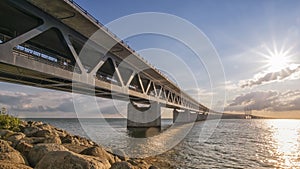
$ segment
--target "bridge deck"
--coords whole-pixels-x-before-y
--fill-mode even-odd
[[[71,0],[53,0],[47,3],[43,0],[34,0],[20,1],[4,0],[0,2],[0,9],[5,11],[0,16],[1,20],[5,22],[0,24],[0,45],[1,79],[8,82],[20,83],[59,90],[71,91],[77,88],[79,93],[91,93],[94,89],[97,96],[103,97],[128,98],[139,100],[157,100],[162,103],[165,103],[168,107],[189,109],[195,111],[208,111],[208,109],[184,92],[157,69],[148,63],[127,45],[87,12]],[[97,46],[95,51],[99,53],[98,49],[107,50],[108,57],[104,56],[100,58],[92,58],[92,62],[98,63],[84,62],[76,53],[82,48],[82,44],[96,31],[100,32],[103,39],[101,46]],[[126,59],[129,55],[135,57],[126,63],[126,67],[137,73],[137,80],[132,72],[127,74],[127,83],[123,75],[118,75],[119,81],[108,74],[115,73],[110,70],[110,65],[117,72],[123,68],[119,64]],[[89,85],[79,80],[74,83],[74,79],[82,79],[81,74],[89,69],[92,70],[97,68],[94,81]],[[25,20],[22,27],[18,27],[22,19]],[[102,60],[101,72],[98,66]],[[62,44],[58,41],[62,39],[66,41]],[[6,20],[9,15],[11,21]],[[10,32],[5,30],[15,30]],[[124,93],[124,88],[128,89]],[[130,80],[134,82],[130,84]]]

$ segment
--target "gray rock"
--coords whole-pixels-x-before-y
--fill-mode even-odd
[[[16,133],[15,133],[7,137],[5,140],[10,141],[12,142],[13,146],[14,148],[18,142],[22,139],[25,138],[25,134],[24,134],[20,132]]]
[[[94,146],[95,144],[95,143],[85,138],[77,136],[74,137],[79,141],[80,146],[81,145],[90,146]]]
[[[95,143],[85,138],[78,136],[74,135],[76,136],[74,136],[67,134],[63,137],[60,137],[63,144],[69,144],[67,143],[72,144],[79,145],[88,146],[88,147],[96,145]]]
[[[121,162],[122,161],[118,156],[114,156],[115,163],[116,162]]]
[[[113,164],[112,165],[110,169],[132,169],[133,168],[132,165],[126,162],[117,162]]]
[[[39,130],[35,132],[30,135],[32,137],[48,137],[52,135],[51,131],[49,130]]]
[[[34,146],[23,141],[19,141],[15,148],[15,149],[19,151],[23,156],[28,157],[29,152],[30,152],[33,147]]]
[[[48,124],[39,124],[41,125],[37,125],[35,126],[43,130],[53,130],[54,128],[54,127]]]
[[[42,123],[44,122],[34,121],[29,121],[26,123],[30,126],[36,126],[44,124]]]
[[[35,169],[55,168],[56,169],[106,169],[110,168],[110,164],[106,159],[102,159],[95,157],[82,155],[78,154],[68,151],[53,151],[55,152],[50,152],[45,155],[36,166]]]
[[[101,158],[104,158],[108,160],[110,164],[112,164],[116,162],[113,155],[109,154],[104,148],[97,146],[92,146],[94,147],[90,147],[86,149],[79,153],[81,154],[93,156]]]
[[[35,133],[41,130],[41,129],[35,126],[31,126],[31,127],[26,126],[26,127],[22,129],[22,132],[28,137],[30,137]]]
[[[21,120],[20,119],[19,125],[25,126],[28,125],[27,121]]]
[[[60,137],[63,138],[67,136],[67,132],[63,130],[55,128],[54,129],[55,133]]]
[[[145,169],[149,169],[150,165],[145,162],[144,160],[140,159],[130,159],[125,162],[127,162],[131,164],[133,166],[135,167],[133,168]]]
[[[80,145],[76,145],[68,143],[66,144],[61,144],[70,151],[75,152],[73,153],[78,153],[78,154],[87,148],[89,147],[87,146]]]
[[[124,151],[117,149],[113,149],[112,153],[117,156],[118,156],[119,159],[123,161],[127,161],[129,159],[125,153]]]
[[[137,162],[131,159],[127,160],[127,162],[134,166],[137,166],[139,164]]]
[[[32,168],[23,164],[17,164],[10,161],[2,160],[0,160],[0,169],[32,169]]]
[[[49,143],[62,144],[61,140],[59,136],[49,136],[44,139],[44,143]]]
[[[14,141],[18,141],[24,138],[25,138],[25,134],[21,133],[22,132],[19,132],[12,134],[6,138],[6,140],[14,142]]]
[[[28,154],[27,158],[29,162],[29,163],[32,167],[36,166],[36,165],[44,156],[45,155],[50,152],[55,151],[69,151],[64,146],[56,144],[48,143],[50,144],[43,143],[42,144],[38,144],[33,147]]]
[[[5,138],[9,136],[14,134],[15,132],[5,129],[0,129],[0,138]]]
[[[14,163],[21,164],[26,164],[27,162],[25,158],[21,155],[21,153],[11,147],[7,141],[1,140],[0,141],[0,160],[5,160],[10,161]]]
[[[45,139],[46,138],[40,137],[26,137],[24,138],[19,141],[23,141],[29,144],[35,144],[44,143]]]
[[[62,138],[61,139],[62,143],[68,143],[73,144],[80,145],[80,143],[78,139],[73,136],[69,135],[66,136]]]

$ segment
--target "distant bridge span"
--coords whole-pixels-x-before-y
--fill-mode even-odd
[[[148,63],[133,50],[81,7],[71,0],[53,0],[49,1],[39,0],[0,0],[0,80],[3,81],[70,92],[75,92],[83,94],[94,95],[98,97],[111,98],[131,101],[128,106],[128,127],[143,127],[160,126],[160,106],[165,105],[166,107],[174,109],[174,120],[178,119],[183,122],[199,120],[203,120],[209,109],[194,99],[184,92],[157,69]],[[89,43],[88,50],[84,45],[88,40],[97,30],[101,37],[100,42],[93,43]],[[151,108],[146,111],[140,109],[134,102],[151,104]],[[153,118],[153,121],[144,123],[138,119]],[[184,110],[183,113],[175,109]],[[82,49],[87,50],[83,52]]]

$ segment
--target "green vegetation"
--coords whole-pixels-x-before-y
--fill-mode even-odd
[[[2,108],[0,112],[0,129],[6,129],[14,131],[18,131],[20,130],[19,128],[20,120],[18,118],[8,115],[7,112],[6,108]]]

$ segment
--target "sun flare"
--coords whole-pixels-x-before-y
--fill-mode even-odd
[[[291,58],[293,55],[291,52],[293,48],[294,47],[287,48],[286,49],[284,45],[279,48],[275,42],[273,44],[273,48],[268,47],[264,45],[263,48],[266,51],[257,53],[265,58],[264,62],[266,63],[265,66],[269,72],[276,72],[289,68],[293,65]]]
[[[272,55],[268,58],[268,66],[270,71],[274,72],[282,70],[288,67],[289,67],[290,63],[290,61],[287,56],[283,55]]]

